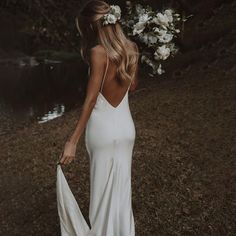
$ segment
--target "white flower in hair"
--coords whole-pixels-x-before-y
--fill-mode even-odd
[[[121,15],[121,10],[119,6],[117,5],[111,5],[110,8],[109,12],[102,17],[103,25],[111,24],[115,24],[119,19],[120,21]]]
[[[115,24],[116,22],[116,17],[113,15],[109,14],[107,17],[107,22],[110,24]]]

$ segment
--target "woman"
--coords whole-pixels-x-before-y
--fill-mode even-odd
[[[89,65],[90,70],[89,79],[86,96],[81,115],[74,132],[70,138],[66,143],[64,149],[57,167],[57,191],[58,211],[60,219],[61,235],[66,236],[135,236],[135,230],[131,199],[131,166],[133,149],[136,133],[128,102],[128,91],[136,89],[137,83],[137,70],[139,57],[137,45],[126,37],[121,28],[119,21],[121,14],[119,6],[109,5],[103,1],[93,0],[84,5],[76,18],[76,24],[81,37],[81,56]],[[87,224],[62,172],[61,165],[70,163],[75,158],[76,146],[85,128],[85,141],[90,160],[90,198],[89,217],[91,228]]]

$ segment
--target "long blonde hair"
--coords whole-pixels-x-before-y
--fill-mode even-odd
[[[117,73],[118,79],[123,80],[131,80],[134,78],[136,70],[138,65],[139,55],[139,51],[136,43],[127,38],[124,33],[119,22],[117,22],[114,24],[103,25],[101,19],[103,15],[108,13],[110,9],[110,5],[103,1],[97,0],[91,0],[84,5],[80,10],[76,18],[76,26],[80,34],[81,39],[80,44],[80,52],[83,60],[88,63],[88,53],[90,48],[93,43],[98,43],[104,47],[111,61],[117,65]]]

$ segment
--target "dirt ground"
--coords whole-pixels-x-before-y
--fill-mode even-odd
[[[234,15],[233,1],[220,7],[220,12],[215,15],[211,21],[207,21],[207,29],[211,28],[214,32],[204,31],[198,41],[200,46],[179,54],[168,66],[166,75],[162,78],[148,78],[144,69],[140,74],[140,86],[137,91],[129,95],[130,107],[136,128],[136,139],[133,156],[132,173],[132,197],[136,231],[136,236],[203,235],[223,236],[236,234],[235,220],[236,216],[235,207],[235,158],[236,154],[235,137],[235,96],[236,92],[235,75],[236,31],[231,25],[231,20],[229,12]],[[60,235],[59,220],[57,213],[56,198],[56,162],[67,138],[74,128],[80,114],[80,110],[76,109],[58,118],[47,123],[39,124],[35,123],[22,129],[16,130],[14,134],[7,134],[0,139],[1,154],[0,181],[0,234],[5,236],[46,235]],[[64,168],[67,179],[84,215],[88,221],[89,193],[89,164],[88,155],[85,148],[83,135],[78,146],[76,161]],[[222,10],[227,16],[227,32],[220,34],[222,21],[220,19]],[[199,22],[205,19],[200,17],[189,23],[189,28],[198,26]],[[194,35],[187,36],[186,40],[194,40]],[[212,37],[204,37],[209,33]],[[213,23],[215,28],[211,27]]]

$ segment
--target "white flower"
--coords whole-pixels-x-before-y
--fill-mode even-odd
[[[144,33],[146,34],[140,34],[139,37],[141,41],[142,42],[146,44],[148,44],[148,34]]]
[[[111,5],[111,10],[117,13],[121,12],[121,10],[119,6],[117,5]]]
[[[119,6],[117,5],[111,5],[110,10],[108,13],[103,16],[103,25],[112,24],[114,24],[118,21],[116,20],[120,20],[121,16],[121,10]]]
[[[152,62],[147,56],[143,55],[142,54],[141,61],[142,63],[145,62],[150,66],[151,66],[153,69],[154,65]]]
[[[168,15],[173,15],[174,11],[171,9],[167,9],[163,12]]]
[[[120,19],[121,15],[121,10],[119,6],[117,5],[111,5],[111,10],[115,13],[113,13],[116,18],[119,19]]]
[[[167,30],[160,29],[156,27],[154,27],[154,32],[156,32],[160,35],[158,36],[162,36],[167,34]]]
[[[156,18],[155,16],[152,20],[152,22],[158,25],[159,23],[157,16]]]
[[[141,56],[141,60],[142,64],[146,59],[146,56],[144,55]]]
[[[139,16],[139,22],[145,23],[149,22],[147,21],[152,17],[148,16],[148,14],[143,14]]]
[[[147,33],[143,33],[145,34],[140,34],[139,37],[141,42],[145,43],[149,47],[156,44],[158,40],[157,36]]]
[[[107,22],[111,24],[115,24],[116,22],[116,17],[114,15],[110,14],[107,16]]]
[[[164,46],[158,47],[159,48],[155,51],[154,55],[156,60],[165,60],[169,57],[170,53],[170,49],[167,47],[165,46],[167,45],[162,45]]]
[[[145,13],[145,9],[143,8],[141,4],[136,4],[135,6],[135,10],[138,15],[143,14]]]
[[[164,12],[168,19],[170,23],[173,22],[173,17],[172,13],[173,15],[173,10],[169,9],[166,9],[168,10],[164,10],[166,11]]]
[[[158,36],[157,37],[161,43],[166,43],[170,42],[173,38],[173,35],[167,32],[167,30],[160,29],[156,27],[154,27],[154,32],[158,33]]]
[[[158,75],[165,73],[165,71],[160,63],[163,60],[167,60],[169,57],[174,55],[178,50],[178,49],[172,39],[177,36],[177,34],[181,32],[178,26],[178,21],[182,19],[180,14],[176,14],[174,10],[168,9],[158,12],[153,11],[149,6],[145,7],[140,4],[132,4],[132,1],[126,1],[127,9],[130,9],[128,16],[124,21],[126,21],[126,25],[128,29],[128,35],[136,36],[139,42],[140,42],[144,45],[143,50],[144,55],[141,58],[141,62],[145,63],[152,69],[152,73]]]
[[[159,66],[157,69],[157,73],[160,75],[166,72],[165,71],[165,70],[162,69],[162,65],[160,63]]]
[[[167,34],[163,34],[159,36],[158,37],[159,41],[162,43],[166,43],[170,42],[173,38],[173,35],[171,34],[165,33]]]
[[[141,14],[139,17],[139,22],[137,22],[134,26],[133,31],[133,35],[140,34],[145,28],[146,24],[151,17],[148,16],[148,14]]]
[[[167,15],[163,15],[162,13],[157,13],[156,17],[153,18],[152,22],[153,22],[158,25],[162,25],[163,26],[168,27],[169,23],[169,19],[168,19]]]
[[[155,32],[159,32],[160,31],[158,27],[153,27],[153,31]]]
[[[177,53],[179,49],[176,47],[174,43],[169,43],[171,44],[168,44],[170,50],[172,55],[173,55]]]
[[[157,41],[157,37],[152,35],[149,35],[148,39],[150,43],[151,44],[155,44]]]
[[[133,35],[139,34],[145,29],[145,25],[147,25],[143,22],[139,22],[135,24],[133,30]]]

